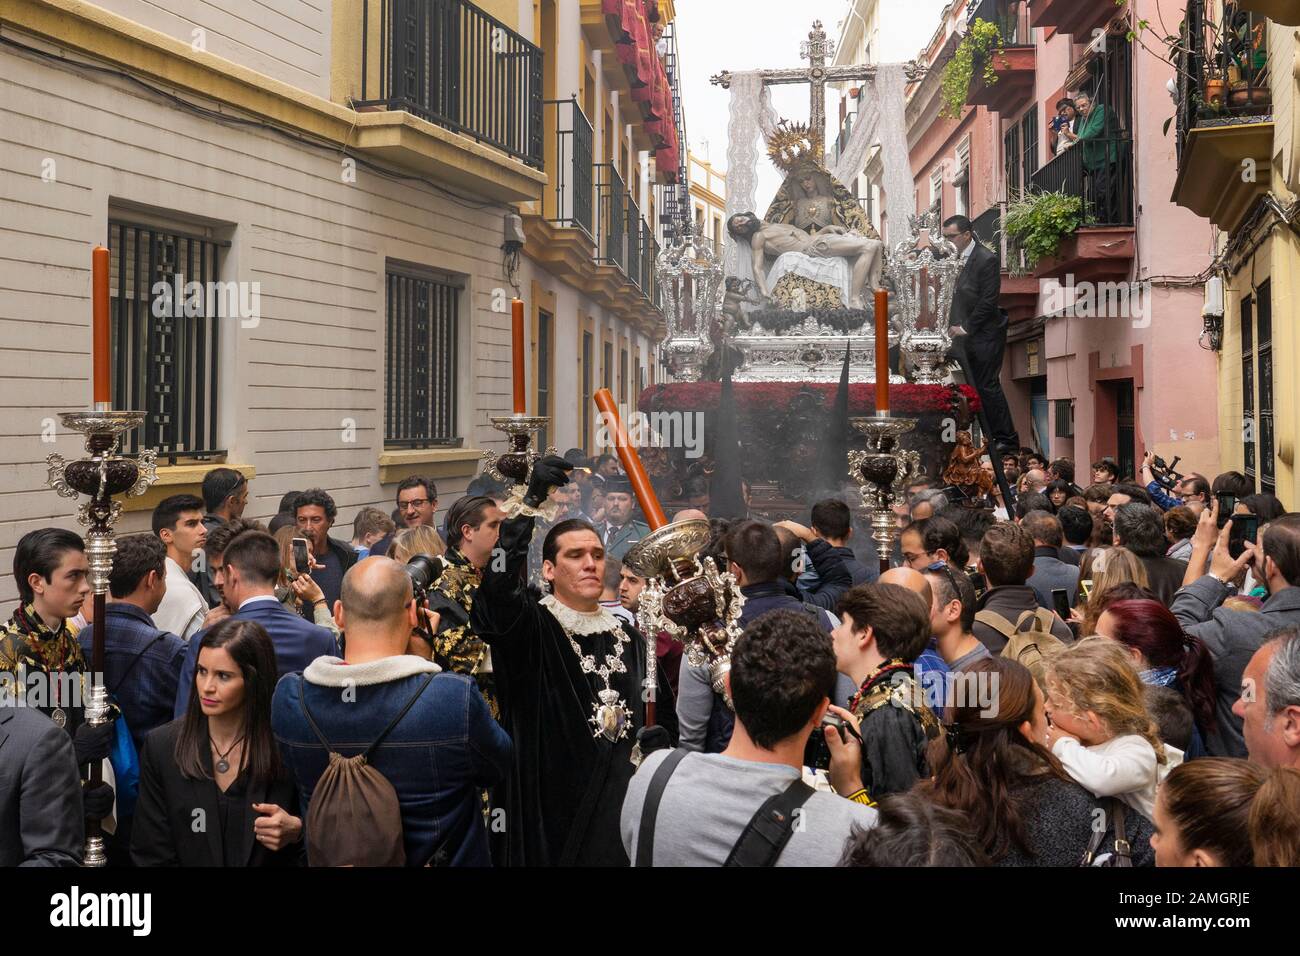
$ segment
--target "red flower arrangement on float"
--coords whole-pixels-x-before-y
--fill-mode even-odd
[[[970,386],[904,384],[889,386],[891,415],[947,414],[956,412],[963,396],[973,414],[981,405],[976,390]],[[750,382],[732,384],[737,411],[743,413],[772,410],[788,406],[800,392],[820,395],[822,405],[828,408],[833,404],[838,387],[838,383]],[[714,411],[720,402],[721,382],[700,382],[696,383],[669,383],[652,386],[643,391],[638,402],[639,410],[647,413],[655,411]],[[874,384],[860,383],[849,385],[849,414],[858,416],[875,413]]]

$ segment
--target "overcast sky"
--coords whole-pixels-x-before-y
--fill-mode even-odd
[[[839,38],[839,24],[851,8],[851,0],[676,0],[676,32],[683,77],[683,102],[688,139],[692,150],[722,169],[726,164],[729,92],[710,84],[709,77],[723,70],[781,69],[807,66],[799,57],[799,47],[817,18],[832,39]],[[913,51],[898,58],[911,58],[936,30],[944,0],[881,0],[891,8],[887,21],[887,35],[880,38],[883,49]],[[798,122],[809,122],[809,87],[805,85],[773,86],[773,101],[779,116]],[[765,158],[761,158],[757,210],[761,215],[780,185],[780,175]],[[838,117],[839,94],[828,90],[826,113],[832,122]]]

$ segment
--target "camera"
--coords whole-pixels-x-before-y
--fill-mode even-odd
[[[847,721],[833,713],[828,711],[817,728],[810,737],[805,751],[804,762],[806,766],[825,771],[830,769],[831,754],[824,733],[826,727],[834,727],[840,735],[841,740],[847,743],[852,730]]]
[[[432,644],[433,635],[429,632],[428,625],[423,612],[428,607],[429,593],[441,576],[445,565],[441,559],[421,554],[412,557],[403,567],[412,582],[413,594],[417,609],[418,621],[416,628],[424,638]]]
[[[1152,458],[1151,469],[1154,478],[1164,489],[1172,491],[1178,483],[1185,477],[1175,469],[1181,460],[1181,456],[1175,456],[1172,462],[1166,463],[1162,457],[1157,455]]]

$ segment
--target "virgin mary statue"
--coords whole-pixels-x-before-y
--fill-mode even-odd
[[[799,311],[828,310],[860,305],[865,286],[878,283],[883,247],[869,252],[859,269],[844,256],[842,241],[829,241],[832,236],[854,236],[879,242],[879,235],[867,219],[857,199],[816,159],[805,156],[794,163],[764,217],[765,223],[793,227],[808,236],[809,240],[803,250],[780,253],[767,276],[767,287],[773,300],[784,307]]]

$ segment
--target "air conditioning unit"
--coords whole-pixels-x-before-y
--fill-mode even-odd
[[[1054,401],[1055,413],[1055,423],[1054,436],[1058,438],[1073,438],[1075,433],[1074,422],[1074,407],[1072,399],[1058,399]]]

